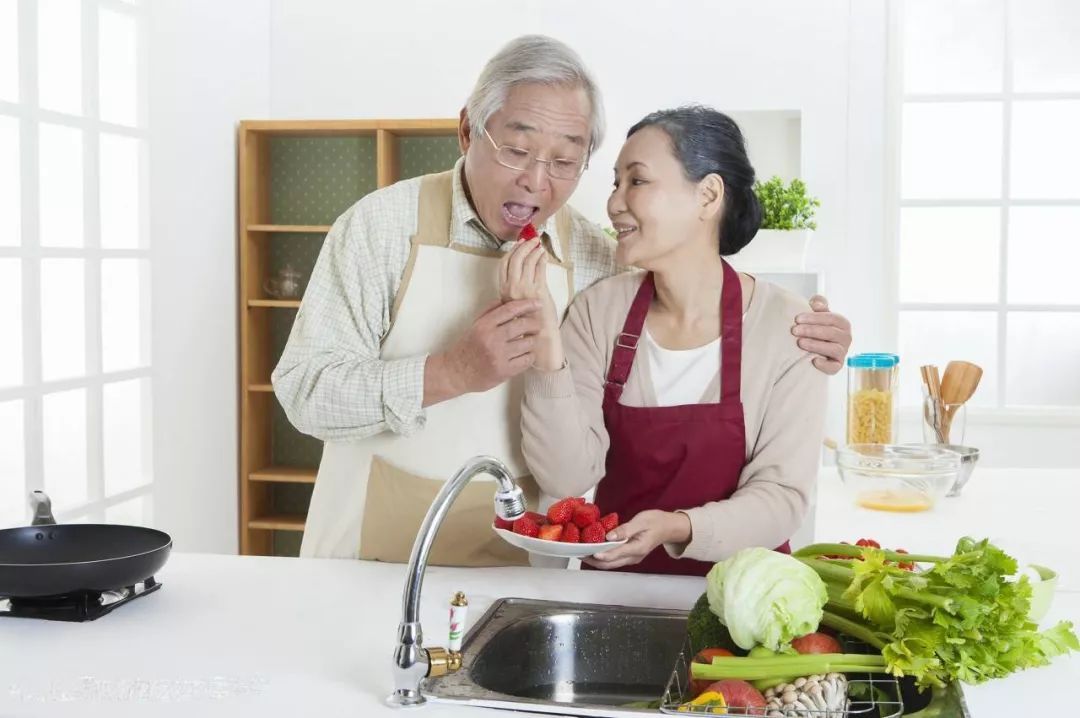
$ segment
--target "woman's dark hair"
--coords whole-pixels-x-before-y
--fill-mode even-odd
[[[755,172],[748,159],[743,136],[737,124],[725,114],[704,106],[686,106],[651,113],[632,127],[627,134],[628,138],[643,128],[655,126],[663,130],[670,138],[674,155],[680,162],[687,177],[696,183],[711,173],[720,176],[725,184],[724,208],[719,231],[719,253],[724,256],[735,254],[752,240],[761,225],[762,209],[754,190]]]

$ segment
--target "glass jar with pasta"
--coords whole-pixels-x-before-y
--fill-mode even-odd
[[[847,359],[848,383],[847,444],[897,444],[897,384],[899,357],[894,354],[869,353],[851,356]]]

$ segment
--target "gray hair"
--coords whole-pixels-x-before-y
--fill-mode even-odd
[[[503,105],[511,89],[517,85],[534,83],[584,88],[590,103],[590,149],[595,150],[602,142],[605,131],[603,104],[600,92],[591,73],[587,70],[578,54],[565,44],[550,37],[539,35],[525,35],[506,44],[485,66],[466,104],[466,112],[471,125],[473,138],[479,139],[486,123]]]

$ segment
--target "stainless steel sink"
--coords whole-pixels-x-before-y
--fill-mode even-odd
[[[420,690],[430,700],[521,711],[587,716],[658,714],[657,709],[627,705],[654,701],[663,696],[685,643],[687,615],[684,611],[506,598],[497,600],[471,630],[464,641],[462,670],[442,677],[425,679]],[[955,685],[937,693],[918,696],[904,686],[905,716],[943,718],[970,718],[960,690]]]
[[[641,712],[625,704],[657,700],[663,692],[686,635],[686,612],[682,611],[504,598],[496,601],[469,633],[463,646],[463,666],[459,672],[423,682],[422,691],[429,699],[512,709],[580,715],[612,715],[614,711]]]

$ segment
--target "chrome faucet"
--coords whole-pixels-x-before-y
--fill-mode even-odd
[[[494,477],[498,485],[494,500],[495,515],[507,520],[517,519],[525,513],[525,499],[522,490],[516,485],[508,468],[499,460],[482,455],[471,459],[445,484],[431,505],[416,537],[411,553],[403,596],[402,617],[398,631],[398,643],[394,656],[394,675],[395,691],[386,699],[389,705],[399,707],[422,705],[426,700],[420,692],[421,681],[428,676],[439,676],[460,668],[460,656],[455,656],[442,648],[424,648],[422,644],[422,631],[419,618],[419,609],[422,585],[429,554],[437,532],[450,507],[467,482],[480,473],[487,473]]]

